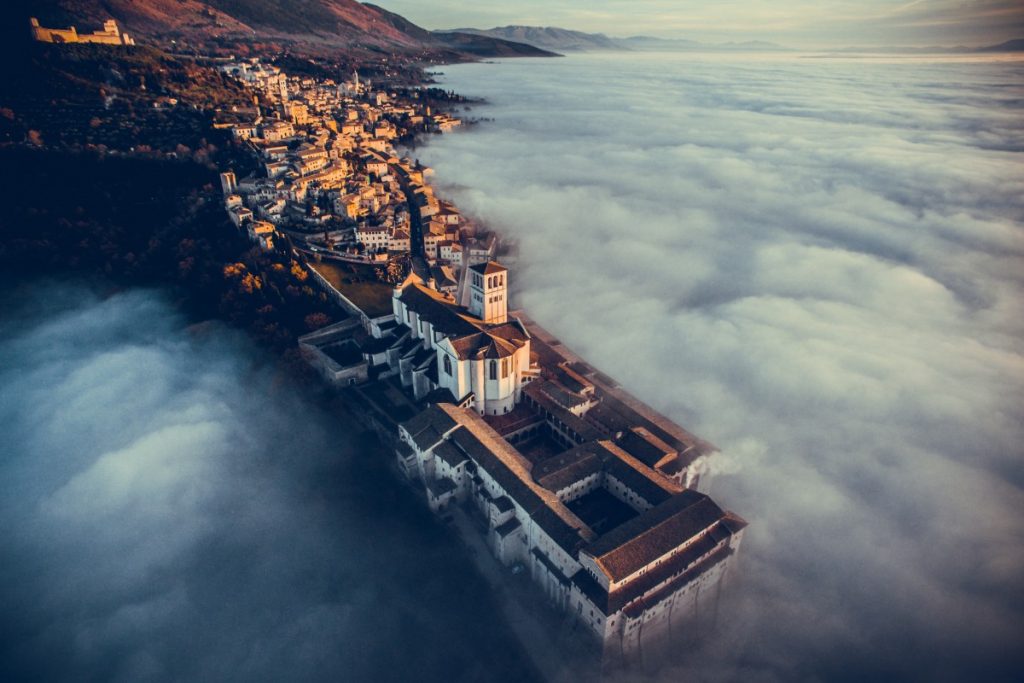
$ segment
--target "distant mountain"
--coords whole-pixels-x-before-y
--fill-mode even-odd
[[[242,39],[304,43],[326,49],[378,52],[383,51],[421,55],[425,51],[444,56],[533,56],[554,56],[542,49],[493,37],[452,33],[434,34],[400,16],[377,6],[350,0],[38,0],[30,4],[32,12],[45,25],[75,25],[81,28],[100,25],[108,18],[115,18],[125,31],[141,38],[140,42],[175,39],[192,44]]]
[[[553,27],[541,27],[513,25],[483,30],[470,28],[453,29],[439,33],[455,32],[465,34],[472,34],[530,45],[541,49],[559,52],[608,50],[623,50],[627,48],[618,41],[603,34],[595,34]]]
[[[1015,52],[1024,51],[1024,38],[1020,39],[1013,39],[997,45],[983,47],[975,49],[976,52]]]
[[[515,42],[484,35],[460,32],[434,31],[433,35],[447,47],[462,52],[481,57],[545,57],[562,56],[557,53],[524,43]]]
[[[635,36],[627,38],[616,38],[601,34],[588,33],[561,28],[513,25],[488,29],[461,28],[450,30],[458,33],[484,36],[531,45],[541,49],[562,52],[612,50],[654,50],[677,51],[681,50],[704,51],[784,51],[790,49],[773,43],[762,41],[732,42],[713,44],[684,39],[669,39],[646,36]],[[444,35],[451,32],[443,31],[438,33]]]
[[[461,52],[480,57],[519,57],[558,56],[557,54],[526,43],[503,39],[498,36],[490,36],[465,33],[459,31],[439,32],[432,32],[418,26],[401,16],[376,5],[364,3],[365,7],[375,12],[392,27],[398,30],[404,35],[412,37],[424,45],[438,43]]]

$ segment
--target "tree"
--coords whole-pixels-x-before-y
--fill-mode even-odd
[[[292,261],[290,272],[295,279],[300,282],[304,282],[308,278],[308,274],[306,270],[296,261]]]
[[[317,312],[305,316],[304,321],[305,325],[311,332],[330,324],[331,320],[329,316],[321,312]]]
[[[393,260],[388,263],[387,274],[387,281],[391,284],[396,285],[402,281],[405,275],[405,269],[402,263],[398,260]]]

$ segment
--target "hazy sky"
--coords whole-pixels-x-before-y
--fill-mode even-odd
[[[429,29],[463,27],[485,28],[511,24],[556,26],[623,37],[640,34],[714,41],[739,40],[767,40],[795,46],[875,45],[990,44],[1024,36],[1024,3],[1014,0],[726,0],[523,0],[513,3],[496,0],[465,2],[461,0],[383,0],[380,4]]]

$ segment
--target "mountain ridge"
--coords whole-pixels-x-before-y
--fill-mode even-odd
[[[611,37],[602,33],[591,33],[550,26],[509,25],[487,29],[463,28],[438,30],[433,33],[459,32],[465,34],[481,35],[515,41],[558,52],[579,52],[603,50],[628,51],[754,51],[777,52],[800,51],[796,48],[759,40],[710,43],[681,38],[662,38],[645,35],[637,35],[625,37]],[[815,48],[806,50],[816,52],[911,53],[972,53],[1024,51],[1024,38],[1010,40],[994,45],[972,47],[964,46],[943,46],[901,47],[895,46],[865,47],[847,46],[835,48]]]
[[[493,37],[456,34],[437,34],[422,28],[401,16],[376,5],[349,0],[39,0],[28,4],[26,11],[38,17],[43,24],[58,26],[75,25],[84,30],[102,25],[103,21],[112,18],[118,21],[123,30],[145,41],[167,44],[197,44],[206,48],[222,46],[233,41],[281,41],[319,51],[340,50],[373,53],[396,53],[422,57],[427,61],[443,61],[446,57],[463,58],[532,56],[556,56],[540,48]]]
[[[627,49],[616,40],[600,33],[589,33],[556,27],[544,27],[520,25],[510,25],[489,29],[460,28],[438,31],[434,33],[447,33],[454,32],[486,36],[527,44],[542,49],[556,51],[621,50]]]

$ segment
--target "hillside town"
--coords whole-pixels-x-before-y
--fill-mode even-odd
[[[354,75],[345,82],[291,76],[254,58],[220,67],[268,103],[255,119],[231,125],[231,134],[260,160],[258,173],[239,179],[230,168],[220,174],[225,205],[234,224],[264,249],[279,248],[282,237],[352,317],[300,338],[302,352],[330,383],[356,393],[366,421],[394,451],[396,469],[421,491],[430,509],[470,536],[479,535],[496,561],[513,573],[527,573],[551,607],[570,617],[588,633],[603,667],[648,662],[680,640],[697,635],[713,613],[747,523],[706,496],[706,461],[716,450],[633,396],[569,350],[522,311],[509,309],[512,273],[495,258],[495,242],[432,191],[429,169],[395,151],[395,141],[409,129],[448,132],[461,122],[418,101],[399,98]],[[331,263],[382,264],[374,272],[387,297],[366,303],[363,281],[330,277]]]
[[[337,79],[294,73],[259,57],[208,59],[222,76],[240,87],[250,103],[215,109],[212,126],[230,140],[232,164],[218,168],[222,197],[210,205],[256,247],[250,251],[277,260],[269,271],[304,282],[305,300],[333,301],[340,313],[335,318],[316,313],[303,318],[312,331],[297,339],[304,368],[313,368],[383,444],[392,468],[420,495],[425,507],[452,526],[471,549],[480,571],[504,582],[526,578],[551,632],[520,628],[518,634],[529,650],[550,649],[559,624],[571,624],[568,634],[597,668],[648,665],[673,653],[680,643],[695,640],[714,622],[720,592],[730,579],[747,522],[708,497],[709,467],[717,449],[636,398],[511,304],[515,292],[514,255],[500,239],[436,194],[429,180],[433,172],[408,153],[418,135],[451,133],[464,124],[425,87],[386,87],[354,72]],[[238,262],[223,268],[225,278],[238,278],[244,291],[258,291],[265,281]],[[35,40],[61,36],[32,22]],[[504,601],[511,615],[525,609],[516,601]]]

